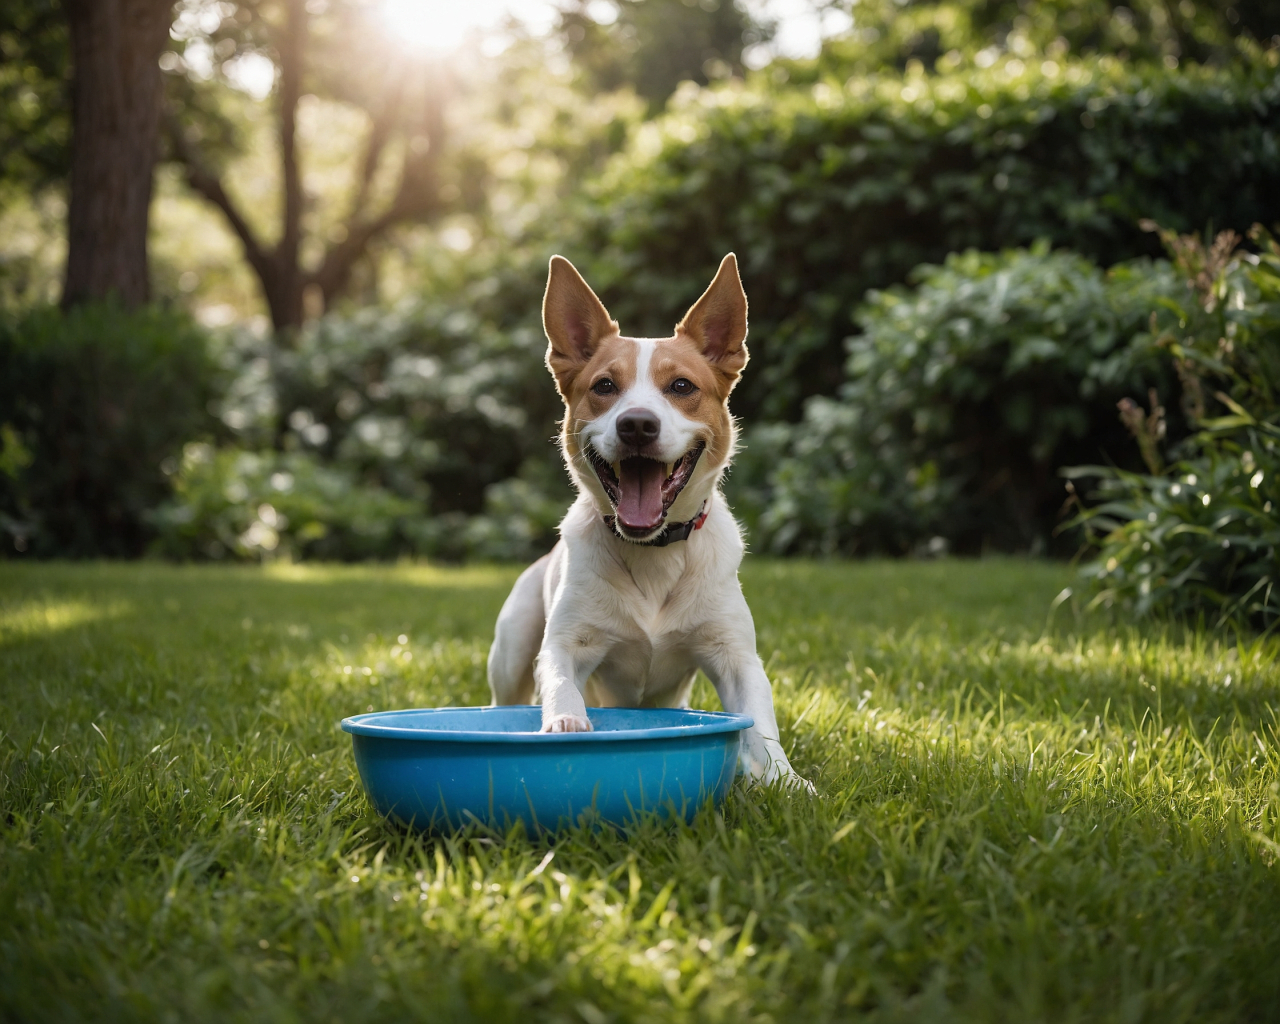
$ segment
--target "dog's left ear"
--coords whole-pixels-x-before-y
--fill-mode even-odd
[[[749,358],[745,343],[747,333],[747,300],[740,278],[735,254],[731,252],[725,256],[713,281],[677,326],[676,331],[685,333],[698,343],[705,357],[732,381],[736,380]]]

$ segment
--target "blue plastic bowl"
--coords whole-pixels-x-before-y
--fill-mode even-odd
[[[746,715],[683,709],[587,709],[595,732],[541,734],[541,709],[536,706],[418,709],[365,714],[342,720],[341,728],[352,735],[358,774],[377,811],[419,829],[457,827],[475,820],[502,828],[518,819],[530,830],[576,823],[583,812],[594,810],[603,821],[623,826],[639,812],[673,813],[688,820],[708,798],[719,804],[735,777],[741,732],[754,724]]]

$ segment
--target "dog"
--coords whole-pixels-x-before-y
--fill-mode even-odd
[[[724,258],[714,279],[667,339],[625,338],[601,301],[567,259],[551,257],[542,313],[548,343],[546,362],[565,407],[560,444],[578,496],[560,525],[559,543],[518,578],[499,615],[487,665],[493,705],[541,703],[543,733],[591,731],[586,706],[687,707],[697,669],[707,674],[727,711],[751,715],[755,725],[743,733],[740,765],[751,778],[810,786],[794,772],[779,739],[769,678],[757,653],[753,619],[736,575],[745,549],[742,534],[718,488],[735,449],[737,430],[727,401],[747,362],[747,300],[732,252]]]

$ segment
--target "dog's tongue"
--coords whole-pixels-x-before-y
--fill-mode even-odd
[[[649,532],[661,524],[663,513],[662,487],[664,466],[659,462],[647,458],[633,457],[622,461],[617,508],[617,517],[622,525],[633,532]]]

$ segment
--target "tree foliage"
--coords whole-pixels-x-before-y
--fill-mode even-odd
[[[774,26],[753,17],[739,0],[611,0],[606,7],[613,20],[601,19],[596,5],[580,0],[574,5],[563,8],[560,17],[559,32],[580,73],[583,86],[590,91],[609,91],[629,86],[648,102],[651,110],[659,110],[683,80],[703,85],[744,72],[743,50],[770,39]]]
[[[70,107],[70,59],[67,27],[59,0],[7,0],[0,8],[0,184],[10,187],[36,188],[63,179],[68,169],[71,128]]]
[[[317,312],[332,304],[349,286],[354,268],[374,240],[396,225],[436,216],[468,190],[444,181],[445,124],[443,80],[388,48],[371,24],[372,15],[364,4],[336,3],[315,7],[298,0],[256,0],[211,4],[188,0],[174,27],[179,46],[163,60],[173,79],[168,120],[171,156],[184,166],[190,186],[220,211],[242,245],[245,257],[257,276],[277,331],[299,327],[307,317],[309,297]],[[277,123],[281,194],[279,226],[273,242],[228,187],[219,166],[237,141],[224,92],[254,70],[260,75],[270,66]],[[298,135],[299,105],[304,94],[324,96],[366,112],[368,126],[344,212],[324,237],[306,230],[307,200]],[[396,184],[389,191],[378,186],[393,163]]]
[[[949,71],[965,63],[991,64],[1002,55],[1034,59],[1111,55],[1126,61],[1174,66],[1181,62],[1226,64],[1251,45],[1271,45],[1280,28],[1280,4],[1273,0],[1130,0],[1125,4],[1110,0],[924,0],[860,0],[855,4],[833,4],[851,11],[854,24],[851,30],[826,42],[816,59],[783,62],[779,67],[797,82],[845,78],[918,62],[925,70]]]

